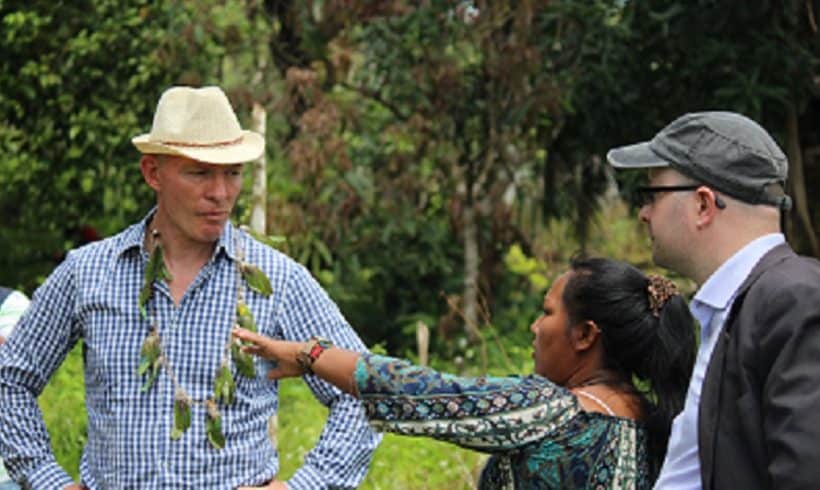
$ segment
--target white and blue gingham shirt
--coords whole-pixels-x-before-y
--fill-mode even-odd
[[[169,439],[173,421],[174,388],[165,370],[148,393],[139,392],[143,381],[137,374],[140,348],[151,326],[138,312],[137,301],[148,257],[143,242],[147,218],[115,236],[72,251],[35,293],[30,307],[0,353],[0,452],[13,478],[37,489],[58,489],[73,481],[56,463],[36,399],[74,344],[82,338],[88,425],[88,438],[79,467],[83,484],[92,489],[125,489],[192,488],[231,489],[244,485],[260,485],[277,476],[279,455],[267,433],[268,418],[278,410],[278,384],[266,379],[270,363],[255,359],[257,375],[253,380],[235,374],[237,386],[234,404],[220,407],[226,444],[223,450],[212,449],[206,438],[204,406],[194,405],[191,426],[178,441]],[[335,305],[302,265],[249,237],[228,223],[210,259],[175,307],[166,282],[157,283],[152,301],[165,352],[179,382],[197,401],[211,397],[215,374],[234,321],[237,284],[235,236],[240,236],[246,261],[261,268],[271,280],[273,293],[269,298],[248,290],[244,296],[262,334],[301,341],[318,334],[345,348],[362,351],[366,348]],[[352,488],[360,484],[380,437],[370,429],[358,401],[314,377],[304,377],[317,399],[331,409],[318,445],[305,456],[304,464],[287,483],[291,489]]]

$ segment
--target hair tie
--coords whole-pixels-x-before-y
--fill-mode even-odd
[[[660,311],[671,297],[680,294],[676,284],[670,280],[662,276],[654,274],[647,275],[649,284],[647,288],[649,300],[649,307],[655,317],[660,317]]]

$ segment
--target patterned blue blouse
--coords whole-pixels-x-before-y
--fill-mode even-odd
[[[647,449],[647,434],[643,425],[629,419],[583,410],[576,397],[568,390],[540,376],[464,378],[441,373],[395,358],[365,354],[357,362],[355,376],[358,392],[374,429],[406,435],[426,436],[491,454],[480,478],[479,489],[641,489],[651,487]]]

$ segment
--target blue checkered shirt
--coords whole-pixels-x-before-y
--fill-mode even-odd
[[[257,376],[253,380],[237,374],[235,404],[220,407],[226,444],[223,450],[213,449],[206,439],[204,406],[194,404],[191,426],[178,441],[169,438],[173,422],[174,388],[165,370],[148,393],[139,392],[143,380],[136,374],[141,346],[149,330],[149,323],[139,315],[137,301],[148,256],[142,245],[147,218],[115,236],[72,251],[34,295],[31,306],[0,353],[0,451],[12,477],[36,489],[58,489],[73,481],[56,462],[36,399],[77,340],[83,341],[88,437],[80,465],[81,480],[90,489],[123,489],[194,488],[231,489],[244,485],[262,485],[278,473],[278,452],[267,433],[268,418],[278,411],[278,385],[265,377],[272,364],[256,358]],[[157,283],[152,301],[165,352],[180,384],[197,400],[208,399],[234,319],[237,283],[235,235],[240,237],[246,261],[261,268],[271,280],[274,293],[269,298],[248,290],[245,297],[262,334],[300,341],[319,334],[346,348],[364,352],[366,348],[324,291],[303,267],[280,253],[256,241],[228,223],[210,259],[175,307],[166,282]],[[291,489],[352,488],[361,482],[380,437],[370,429],[358,401],[314,377],[304,377],[317,399],[330,408],[325,428],[315,448],[305,456],[304,464],[287,483]]]

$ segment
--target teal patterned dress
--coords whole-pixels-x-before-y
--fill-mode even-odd
[[[540,376],[467,378],[444,374],[395,358],[363,354],[356,366],[355,379],[360,397],[373,427],[378,430],[407,435],[431,437],[491,455],[481,475],[479,489],[642,489],[651,487],[647,449],[647,434],[643,425],[630,419],[583,410],[576,397],[568,390]]]

